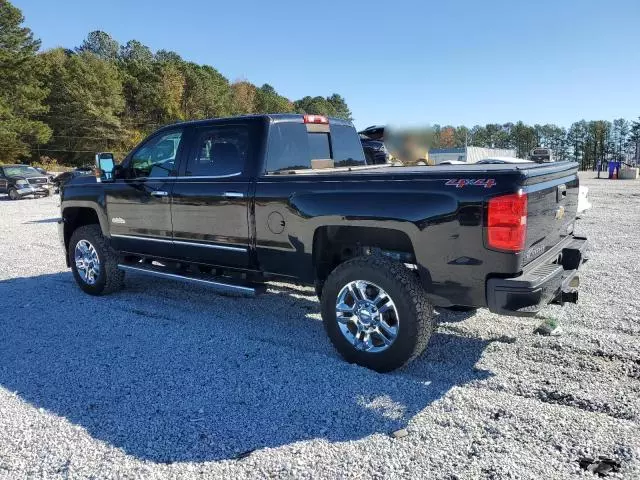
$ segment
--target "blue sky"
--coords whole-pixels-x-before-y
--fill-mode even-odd
[[[114,0],[103,2],[84,0],[11,0],[24,12],[26,23],[42,41],[43,48],[78,46],[90,30],[105,30],[122,43],[136,38],[154,50],[165,49],[176,51],[187,60],[212,65],[231,80],[244,78],[258,85],[269,83],[290,99],[338,92],[346,98],[358,127],[376,124],[420,125],[430,123],[469,125],[522,120],[529,123],[556,123],[565,126],[578,119],[637,118],[640,114],[640,0],[546,0],[428,1],[360,2],[345,0],[303,1],[236,1]]]

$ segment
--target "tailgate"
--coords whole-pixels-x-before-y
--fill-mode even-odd
[[[577,211],[579,183],[577,172],[578,164],[571,162],[565,162],[546,166],[533,167],[521,171],[525,175],[523,191],[528,195],[528,211],[526,244],[522,259],[524,265],[536,258],[568,236],[572,234]]]

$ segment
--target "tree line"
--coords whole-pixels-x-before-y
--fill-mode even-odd
[[[107,33],[100,31],[91,32],[79,47],[71,49],[60,48],[39,52],[40,44],[31,30],[23,26],[23,14],[7,0],[0,0],[0,163],[20,160],[33,161],[50,158],[68,165],[77,165],[90,162],[95,151],[114,151],[123,155],[149,133],[162,125],[179,121],[255,113],[310,113],[328,115],[351,120],[351,113],[344,98],[338,94],[327,96],[308,96],[292,102],[268,84],[257,86],[246,80],[230,81],[213,67],[186,61],[175,52],[164,50],[155,52],[135,39],[121,45]]]
[[[92,31],[79,47],[71,49],[58,48],[40,52],[40,43],[29,29],[24,27],[22,13],[7,0],[0,0],[0,162],[56,160],[67,165],[90,163],[95,151],[114,151],[122,157],[146,135],[160,126],[178,121],[254,113],[300,113],[323,114],[351,120],[352,115],[344,98],[338,94],[327,96],[308,96],[292,102],[268,84],[257,86],[246,80],[230,81],[213,67],[186,61],[175,52],[164,50],[155,52],[135,39],[121,45],[106,32]],[[473,146],[515,149],[519,157],[525,158],[536,145],[552,148],[558,160],[577,160],[583,169],[593,168],[598,160],[623,159],[635,153],[640,143],[640,118],[634,122],[623,119],[587,121],[581,120],[566,128],[551,124],[530,126],[521,122],[469,127],[434,125],[432,146],[438,148]]]
[[[464,147],[468,145],[491,148],[514,149],[518,157],[525,159],[534,147],[545,147],[553,149],[556,160],[571,160],[579,162],[582,170],[595,169],[598,161],[626,161],[636,154],[636,150],[640,145],[640,117],[635,121],[629,121],[622,118],[611,121],[600,120],[592,121],[581,120],[574,123],[567,129],[553,124],[537,125],[527,125],[520,121],[516,123],[477,125],[472,128],[434,125],[434,148]]]

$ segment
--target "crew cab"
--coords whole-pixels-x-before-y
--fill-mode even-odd
[[[574,235],[578,187],[577,164],[568,162],[540,165],[536,163],[422,167],[367,166],[357,132],[349,122],[317,115],[277,114],[194,121],[165,126],[148,137],[116,166],[110,154],[97,154],[97,177],[75,177],[62,189],[60,232],[68,263],[80,288],[93,296],[114,292],[122,287],[126,271],[206,285],[223,292],[254,296],[264,290],[264,282],[275,279],[314,285],[320,299],[323,322],[333,345],[347,360],[382,372],[398,368],[423,352],[434,326],[433,307],[484,307],[503,315],[533,316],[549,302],[577,302],[578,270],[585,258],[586,239]]]

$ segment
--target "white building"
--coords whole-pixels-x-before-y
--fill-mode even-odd
[[[516,158],[516,149],[500,149],[469,146],[468,147],[433,149],[429,150],[429,160],[436,165],[445,161],[463,161],[469,163],[475,163],[486,158],[497,157],[505,157]]]

